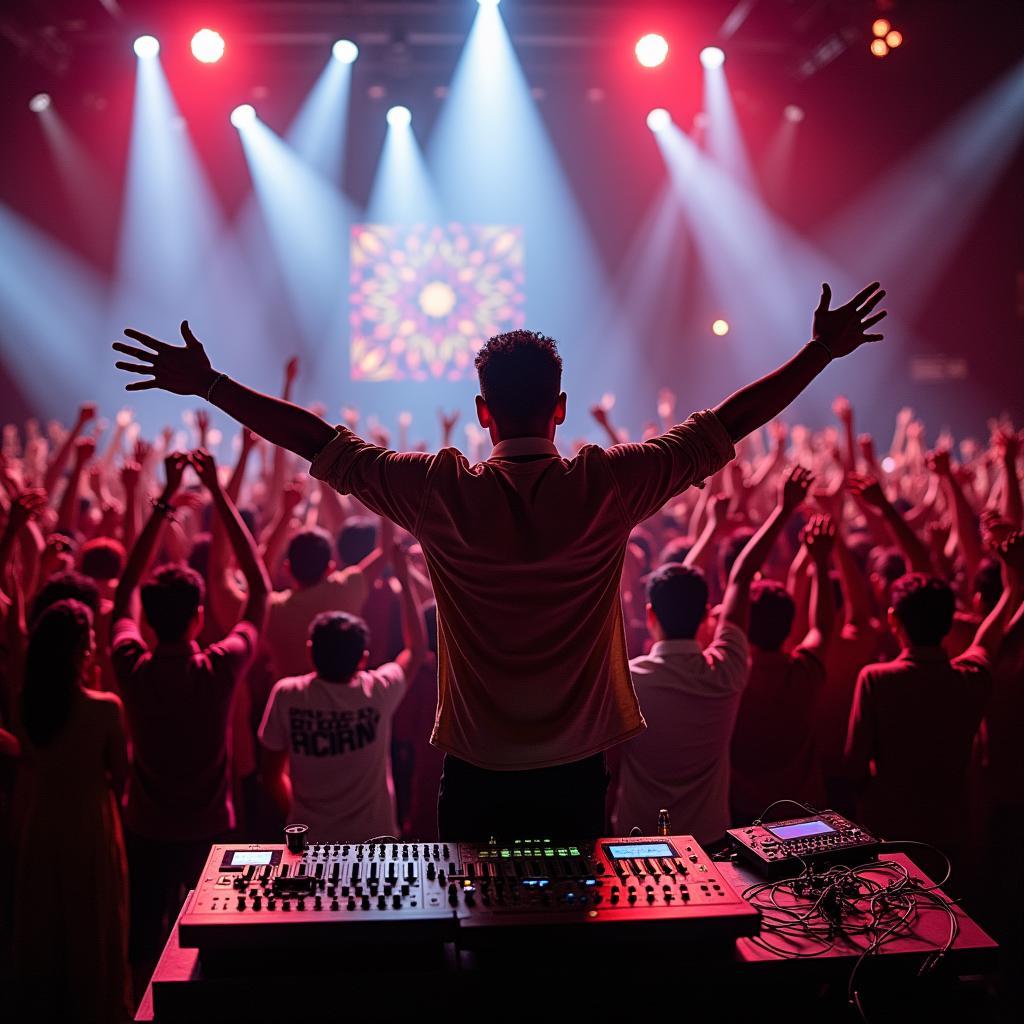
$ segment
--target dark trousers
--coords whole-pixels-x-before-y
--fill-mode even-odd
[[[606,832],[605,805],[609,776],[604,755],[598,754],[586,759],[554,767],[522,771],[496,771],[479,768],[451,755],[445,755],[438,804],[439,837],[443,841],[501,839],[584,839],[598,837]]]
[[[129,870],[130,918],[129,956],[134,969],[147,975],[158,959],[188,890],[195,887],[212,844],[221,841],[223,837],[189,841],[165,841],[151,839],[126,831],[125,838]]]

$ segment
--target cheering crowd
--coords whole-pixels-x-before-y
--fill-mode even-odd
[[[204,407],[191,418],[185,452],[176,450],[174,429],[147,440],[127,408],[108,423],[88,404],[71,423],[7,425],[0,462],[0,615],[0,812],[2,816],[4,953],[26,1006],[42,1018],[125,1020],[149,973],[212,843],[231,840],[277,841],[284,822],[303,821],[312,839],[362,841],[381,836],[428,839],[441,838],[469,838],[478,824],[459,800],[502,775],[573,791],[574,777],[542,774],[569,767],[596,793],[605,834],[652,834],[663,807],[673,828],[709,846],[780,799],[839,810],[886,838],[934,844],[970,879],[983,879],[1000,853],[1020,841],[1024,764],[1017,746],[1024,722],[1024,555],[1019,434],[1009,420],[992,420],[981,440],[931,434],[909,408],[899,412],[891,440],[857,433],[852,405],[837,397],[834,423],[817,429],[776,419],[725,435],[711,412],[676,426],[675,399],[667,390],[638,445],[613,423],[609,401],[590,410],[604,449],[580,441],[562,452],[515,433],[487,452],[484,430],[466,429],[466,459],[453,452],[457,416],[441,416],[442,454],[430,456],[408,441],[409,417],[399,420],[397,458],[376,421],[362,442],[354,409],[327,445],[288,444],[313,464],[243,427],[232,447]],[[448,685],[451,663],[485,664],[492,677],[517,658],[530,679],[543,672],[552,621],[533,622],[531,607],[479,634],[460,609],[490,596],[455,592],[457,571],[436,556],[426,514],[486,562],[488,528],[502,514],[480,477],[489,457],[515,475],[553,458],[594,479],[607,462],[631,523],[622,560],[605,558],[639,715],[593,706],[587,722],[606,715],[616,742],[599,745],[576,718],[557,725],[577,745],[561,766],[542,730],[530,738],[530,759],[513,759],[514,733]],[[685,428],[715,455],[694,459],[691,488],[673,478],[632,499],[634,468],[615,462],[616,449],[649,451]],[[493,729],[492,760],[470,757],[465,722]],[[414,506],[419,466],[444,499],[443,514]],[[539,532],[518,555],[525,568],[562,540]],[[359,482],[341,450],[353,437],[368,463]],[[587,629],[588,610],[567,605],[561,633]],[[530,631],[536,666],[509,638]],[[506,570],[496,584],[514,593],[521,580]],[[292,359],[284,371],[287,400],[299,368]],[[481,488],[460,510],[458,486]],[[215,403],[223,374],[201,389]],[[517,796],[505,808],[514,829]],[[773,817],[803,813],[790,804]]]

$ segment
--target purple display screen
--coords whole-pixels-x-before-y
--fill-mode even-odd
[[[773,827],[766,826],[767,830],[779,839],[786,840],[821,834],[835,832],[833,828],[821,820],[811,821]]]

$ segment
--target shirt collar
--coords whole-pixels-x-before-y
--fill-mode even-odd
[[[497,459],[533,455],[545,455],[558,456],[559,452],[553,441],[540,437],[520,437],[501,441],[495,445],[489,459]]]
[[[947,662],[949,657],[945,650],[938,646],[913,646],[902,649],[898,660],[922,662]]]
[[[678,638],[654,642],[650,652],[652,656],[662,656],[676,654],[685,654],[702,653],[703,649],[698,641],[693,638]]]

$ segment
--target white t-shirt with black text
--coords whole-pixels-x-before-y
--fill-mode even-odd
[[[388,663],[374,670],[360,671],[346,683],[328,682],[313,674],[281,679],[272,689],[259,731],[260,742],[271,751],[287,751],[293,794],[291,821],[307,824],[311,841],[362,842],[381,835],[398,835],[390,761],[391,719],[406,690],[405,674],[397,663]]]

